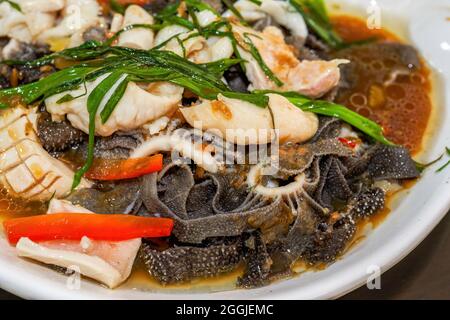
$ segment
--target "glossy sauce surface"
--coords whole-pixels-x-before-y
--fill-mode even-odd
[[[358,46],[353,46],[332,54],[336,57],[349,59],[353,62],[347,67],[351,70],[350,79],[351,85],[349,89],[344,88],[340,90],[336,101],[352,109],[382,125],[386,136],[395,143],[405,145],[413,154],[420,151],[422,147],[422,139],[426,129],[431,112],[431,101],[430,97],[431,87],[428,70],[423,61],[419,60],[417,65],[406,63],[411,59],[411,53],[406,50],[390,50],[381,49],[369,44]],[[365,22],[357,18],[346,16],[335,16],[332,20],[338,33],[348,42],[357,41],[374,37],[383,42],[401,42],[392,33],[382,30],[371,30],[367,28]]]

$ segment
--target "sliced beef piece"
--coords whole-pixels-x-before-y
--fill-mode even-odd
[[[86,135],[81,131],[73,127],[67,120],[60,122],[52,121],[51,116],[48,112],[40,112],[37,123],[37,132],[40,140],[44,148],[49,152],[59,151],[63,151],[76,145],[80,143],[85,139]]]
[[[367,168],[367,171],[370,177],[376,180],[395,179],[410,179],[419,177],[420,173],[417,168],[415,163],[412,159],[409,152],[406,148],[396,146],[378,145],[372,155]]]
[[[362,193],[358,195],[351,206],[350,215],[355,219],[357,219],[371,216],[376,213],[383,209],[385,205],[385,194],[383,190],[379,188],[373,188]]]
[[[356,230],[356,226],[353,220],[349,218],[344,218],[332,225],[328,225],[324,223],[319,226],[317,230],[309,240],[308,244],[303,252],[302,257],[312,264],[333,262],[339,255],[343,253],[349,242],[355,234]]]
[[[237,267],[243,258],[243,254],[242,241],[239,239],[230,243],[224,242],[221,244],[212,244],[206,247],[200,246],[177,246],[161,251],[153,248],[151,244],[147,243],[143,243],[140,252],[140,256],[147,268],[150,274],[163,284],[167,284],[185,282],[200,277],[211,277],[223,273],[231,271]]]
[[[346,169],[339,159],[333,156],[330,156],[323,159],[320,168],[321,176],[319,184],[315,194],[315,198],[320,205],[330,209],[335,209],[334,206],[336,202],[345,202],[353,196],[354,194],[349,183],[345,177]]]
[[[188,196],[186,203],[186,209],[189,220],[190,219],[202,218],[211,215],[211,211],[213,199],[217,191],[217,188],[212,179],[208,179],[197,184],[192,187]]]
[[[245,185],[237,186],[235,181],[242,176],[237,172],[233,170],[206,176],[214,182],[214,195],[211,194],[211,189],[192,184],[193,179],[191,169],[185,165],[171,164],[163,169],[159,176],[155,174],[151,174],[144,177],[142,200],[148,211],[157,213],[175,220],[173,234],[180,241],[187,243],[200,243],[210,237],[237,236],[247,231],[262,227],[269,232],[274,232],[268,221],[272,220],[282,221],[289,224],[288,220],[284,218],[285,214],[280,198],[272,200],[250,195]],[[198,216],[198,207],[192,205],[193,197],[203,200],[204,207],[200,216]],[[194,212],[188,212],[187,208],[194,209]]]
[[[336,118],[332,117],[323,116],[319,116],[319,126],[317,131],[313,138],[309,141],[310,143],[318,141],[318,140],[327,139],[337,138],[338,137],[341,130],[342,124],[340,120]]]
[[[74,191],[67,199],[75,205],[79,205],[93,212],[100,214],[131,214],[138,210],[142,203],[140,198],[141,192],[141,187],[142,183],[140,179],[134,179],[104,184],[98,184],[93,188],[88,188]]]
[[[143,138],[143,133],[139,131],[131,131],[129,132],[117,132],[112,135],[108,137],[96,137],[95,141],[94,154],[95,158],[108,159],[124,159],[128,158],[132,150],[134,150],[141,142]],[[77,156],[82,159],[86,159],[87,155],[88,145],[88,141],[85,139],[76,150]]]
[[[239,278],[237,283],[238,287],[247,288],[252,288],[264,286],[268,283],[272,262],[272,260],[268,252],[265,244],[260,234],[256,232],[256,234],[245,242],[247,250],[246,257],[247,262],[246,269],[243,276]]]
[[[340,157],[348,157],[351,155],[351,151],[335,138],[329,138],[325,139],[318,139],[318,141],[302,145],[294,144],[286,144],[279,147],[279,174],[283,176],[293,176],[301,173],[310,167],[316,157],[327,155],[334,155]]]

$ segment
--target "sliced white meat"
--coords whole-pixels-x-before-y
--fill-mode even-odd
[[[141,239],[133,239],[125,241],[114,242],[110,241],[97,241],[84,237],[79,241],[73,241],[55,240],[36,243],[27,238],[21,238],[16,247],[19,256],[30,258],[44,263],[77,270],[83,275],[96,280],[112,288],[116,287],[125,281],[130,275],[136,256],[141,244]],[[82,207],[74,205],[68,201],[64,200],[52,199],[50,202],[47,214],[62,213],[83,213],[90,214],[92,212]]]
[[[206,40],[206,44],[203,49],[195,52],[189,56],[190,60],[196,63],[207,63],[217,61],[223,59],[230,58],[233,54],[233,46],[231,40],[227,37],[211,37]]]
[[[145,28],[135,28],[130,30],[123,32],[119,37],[117,45],[126,47],[142,49],[147,50],[153,48],[154,34],[153,30]],[[120,30],[128,26],[135,24],[143,24],[152,25],[154,21],[153,17],[145,10],[141,7],[136,5],[131,5],[126,9]]]
[[[239,12],[244,19],[245,20],[249,22],[254,22],[258,20],[264,19],[266,17],[266,13],[260,9],[259,5],[250,1],[246,0],[239,0],[234,3],[235,8],[239,11]],[[224,17],[229,18],[235,16],[230,10],[226,10],[223,15]]]
[[[116,88],[126,75],[124,75],[108,92],[100,105],[96,119],[96,134],[102,136],[109,136],[118,131],[126,131],[136,129],[149,122],[159,118],[165,115],[173,113],[177,108],[182,98],[183,88],[172,84],[163,82],[150,84],[147,88],[143,88],[132,82],[129,83],[123,96],[115,108],[107,122],[103,124],[100,117],[100,113],[108,100]],[[69,93],[73,96],[83,95],[84,91],[84,87],[68,92],[64,92],[53,96],[45,100],[47,111],[50,112],[55,120],[62,119],[65,115],[73,126],[87,133],[89,130],[89,115],[87,109],[87,100],[89,95],[93,90],[108,75],[104,75],[91,82],[86,84],[87,90],[87,94],[74,100],[58,104],[57,102],[60,98]]]
[[[192,60],[192,56],[198,52],[205,49],[207,45],[207,42],[205,38],[201,36],[191,36],[197,31],[190,31],[186,28],[181,26],[175,25],[171,25],[166,27],[159,31],[155,38],[155,46],[161,46],[160,49],[163,50],[167,50],[175,53],[180,56],[185,57],[188,59]]]
[[[55,265],[73,270],[79,271],[82,275],[96,280],[112,288],[116,287],[125,281],[129,276],[137,253],[141,244],[141,239],[135,239],[121,242],[89,241],[88,247],[84,238],[84,243],[72,241],[51,241],[39,243],[35,243],[28,238],[21,238],[17,244],[16,249],[19,256],[36,260],[46,264]]]
[[[90,27],[102,25],[104,24],[104,20],[100,17],[101,13],[101,8],[96,0],[66,0],[65,5],[61,13],[62,18],[56,26],[45,30],[38,36],[38,40],[41,41],[46,42],[53,39],[58,39],[72,37],[78,40],[82,37],[79,35]],[[72,46],[79,44],[78,41],[72,40]]]
[[[283,96],[275,94],[269,94],[269,107],[273,117],[274,127],[279,130],[279,143],[291,142],[298,143],[306,141],[313,137],[317,131],[319,123],[318,118],[316,115],[310,112],[305,112],[292,104]]]
[[[264,18],[268,15],[274,19],[279,24],[287,29],[299,40],[305,40],[308,35],[308,30],[305,22],[301,14],[295,10],[295,8],[291,5],[289,1],[279,0],[261,0],[261,4],[257,4],[249,0],[239,0],[234,5],[235,7],[241,14],[246,21],[253,22]],[[230,11],[227,11],[224,16],[231,16],[234,14]]]
[[[205,27],[214,22],[220,19],[220,17],[216,15],[216,14],[209,10],[202,10],[202,11],[195,13],[197,20],[200,26],[201,27]]]
[[[217,100],[204,100],[199,104],[189,107],[180,109],[187,122],[194,128],[205,130],[218,130],[225,139],[227,141],[239,144],[268,144],[274,137],[272,117],[269,108],[261,108],[243,100],[232,99],[219,95]]]
[[[199,104],[194,106],[180,109],[187,122],[196,129],[207,130],[218,130],[226,141],[238,144],[266,144],[276,137],[282,142],[302,142],[311,138],[316,132],[318,128],[318,119],[316,115],[308,112],[304,112],[290,103],[287,99],[279,95],[273,94],[269,94],[269,103],[268,108],[262,108],[247,102],[236,99],[232,99],[219,95],[217,100],[212,101],[206,100]],[[278,132],[274,131],[275,128]]]
[[[74,172],[62,162],[50,156],[43,148],[40,143],[36,133],[36,118],[37,116],[35,111],[18,107],[16,108],[7,110],[0,112],[0,182],[8,191],[13,196],[25,198],[29,200],[47,200],[54,196],[61,197],[65,196],[70,192],[74,175]],[[88,187],[92,184],[83,178],[79,187]]]
[[[238,46],[239,53],[246,62],[246,74],[251,84],[251,89],[266,89],[286,91],[294,91],[313,98],[321,97],[335,87],[338,83],[340,79],[340,72],[339,65],[349,61],[340,59],[329,61],[299,61],[296,57],[291,47],[285,43],[282,32],[277,27],[267,27],[262,32],[258,32],[243,26],[234,24],[233,31],[240,41],[240,46]],[[249,38],[260,54],[264,62],[277,78],[283,82],[283,86],[279,86],[266,75],[258,62],[251,54],[245,41],[248,41],[247,37]]]
[[[65,2],[64,0],[50,0],[46,1],[38,0],[13,0],[21,7],[21,12],[15,9],[6,1],[0,2],[0,36],[7,36],[14,39],[25,42],[31,42],[40,34],[44,31],[53,27],[55,23],[58,10],[63,9]]]
[[[231,57],[233,53],[233,47],[231,41],[228,37],[211,37],[207,39],[201,36],[192,36],[198,32],[195,30],[191,31],[183,26],[175,25],[170,25],[159,31],[155,39],[155,46],[160,45],[167,41],[167,42],[162,48],[162,49],[171,51],[196,63],[207,63]],[[200,26],[204,27],[220,18],[207,9],[196,14]]]

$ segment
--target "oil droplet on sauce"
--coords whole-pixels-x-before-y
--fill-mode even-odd
[[[396,50],[384,49],[370,43],[366,45],[354,46],[331,54],[337,58],[345,58],[352,61],[350,65],[346,66],[350,80],[350,86],[339,91],[337,102],[346,106],[373,120],[382,125],[386,136],[395,143],[405,145],[413,154],[419,152],[422,146],[422,139],[427,126],[431,111],[429,71],[422,60],[417,67],[406,63],[408,53],[403,49]],[[371,30],[366,27],[366,23],[362,19],[346,16],[336,16],[331,19],[336,30],[346,42],[351,42],[375,37],[382,42],[401,42],[394,34],[384,30]]]

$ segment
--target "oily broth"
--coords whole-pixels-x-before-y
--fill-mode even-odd
[[[336,101],[373,120],[382,125],[386,136],[395,143],[403,145],[409,149],[415,155],[421,150],[423,137],[425,133],[431,113],[431,101],[430,96],[431,90],[430,75],[425,63],[421,60],[421,65],[418,69],[405,66],[398,55],[385,53],[381,56],[378,51],[371,50],[371,46],[357,46],[332,54],[340,58],[346,58],[355,62],[352,75],[356,84],[351,90],[344,89],[340,91]],[[372,37],[376,37],[382,41],[402,42],[394,35],[386,30],[371,30],[367,28],[365,22],[357,18],[346,16],[335,16],[332,21],[338,33],[347,41],[356,41]]]
[[[422,141],[431,111],[429,72],[423,63],[420,71],[412,71],[406,74],[400,74],[385,87],[384,83],[389,80],[389,70],[396,66],[397,62],[385,57],[375,56],[369,52],[361,53],[356,46],[354,50],[347,50],[348,58],[360,61],[365,68],[361,68],[358,75],[361,80],[357,89],[351,92],[344,92],[338,96],[338,102],[380,123],[384,127],[386,135],[395,142],[407,146],[414,153],[418,153],[421,148]],[[153,291],[164,290],[175,292],[190,290],[207,291],[232,290],[238,277],[243,274],[243,265],[233,271],[213,278],[197,279],[186,283],[164,286],[160,284],[148,274],[142,262],[138,259],[129,280],[124,284],[125,288]],[[338,33],[347,41],[356,41],[375,36],[382,40],[400,42],[394,34],[385,30],[369,30],[362,19],[347,16],[334,16],[332,21]],[[0,187],[0,221],[16,217],[44,214],[47,209],[47,202],[32,202],[21,199],[15,199],[8,195],[6,189]],[[364,230],[369,226],[375,227],[381,223],[390,212],[390,205],[393,195],[389,194],[386,201],[386,208],[375,215],[361,222],[358,226],[358,232],[349,245],[349,249],[365,238]],[[325,268],[325,264],[310,266],[299,260],[294,269],[299,274],[305,271],[316,271]],[[75,161],[69,152],[62,160],[76,169],[80,166],[79,160]],[[407,182],[402,186],[403,190],[411,186],[412,182]]]

